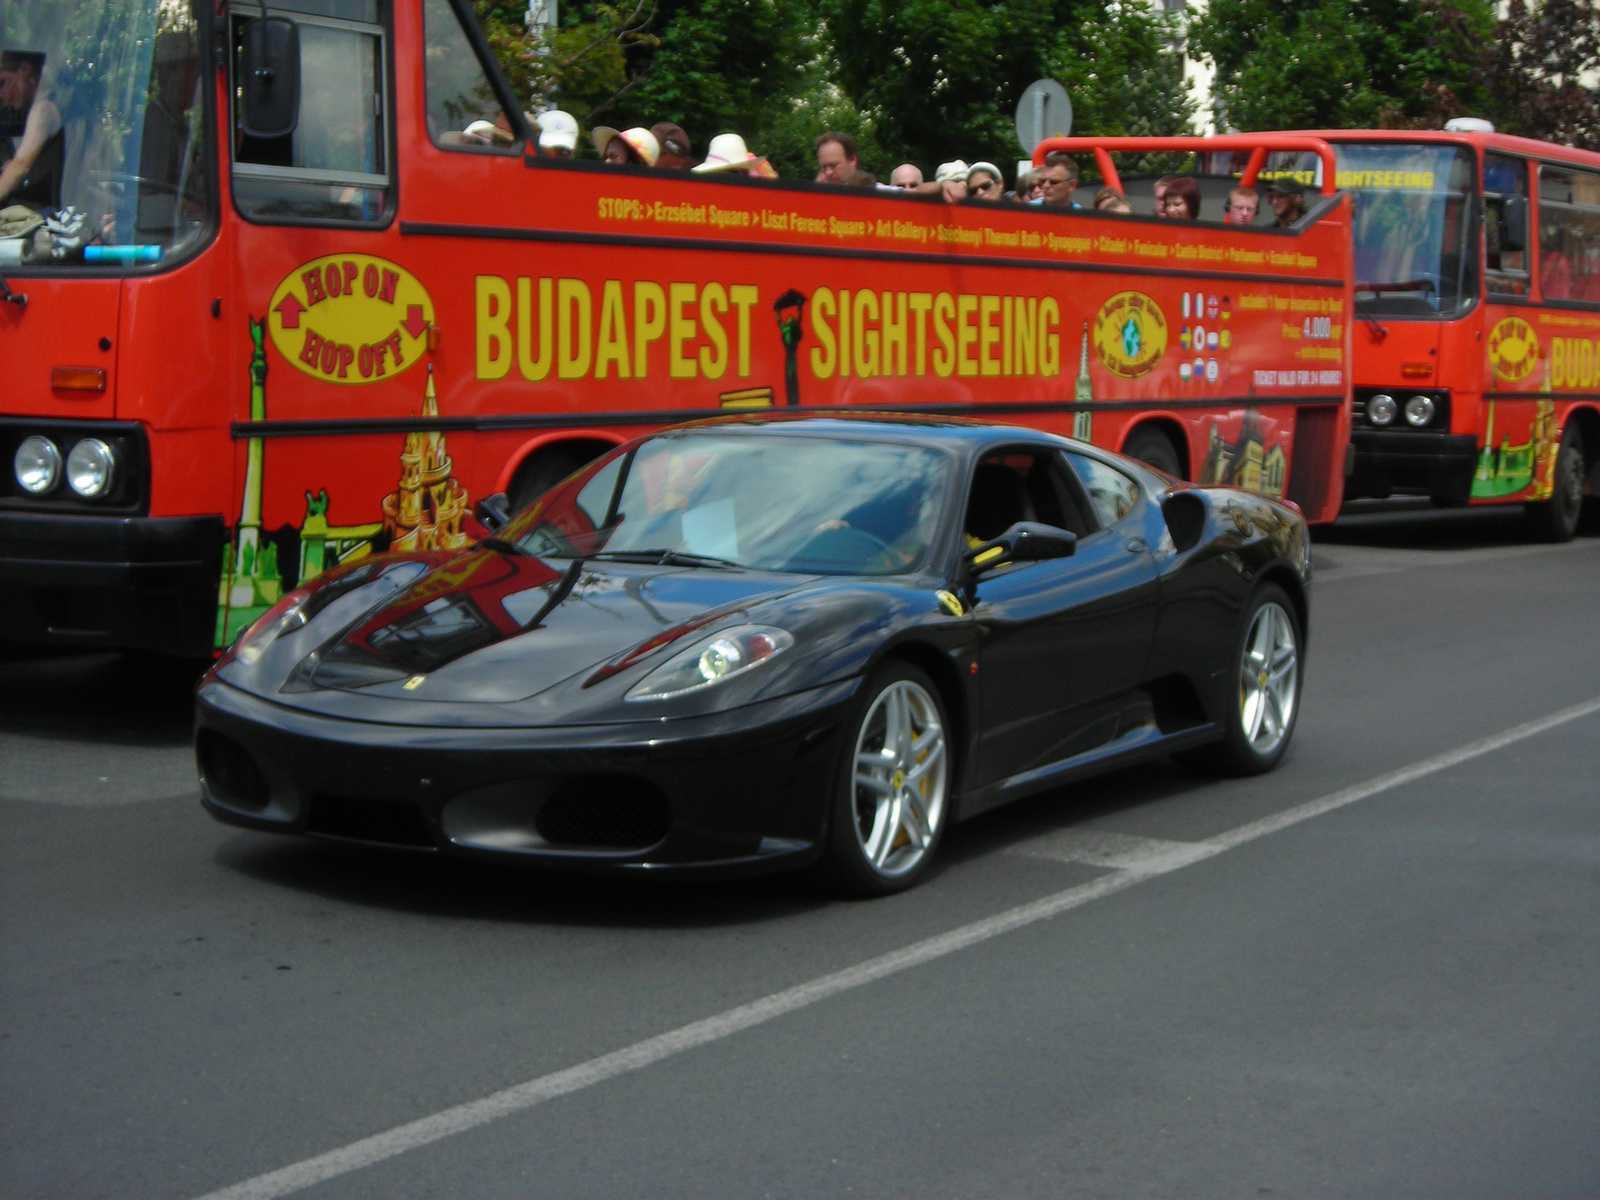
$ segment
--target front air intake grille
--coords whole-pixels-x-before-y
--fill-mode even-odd
[[[653,784],[631,776],[597,775],[579,777],[565,782],[540,809],[534,823],[539,834],[552,847],[621,850],[644,850],[661,842],[671,827],[671,811],[665,795]]]
[[[307,832],[329,837],[394,846],[433,849],[434,842],[420,813],[414,806],[406,802],[318,793],[313,798]]]
[[[266,808],[270,800],[269,786],[258,765],[245,748],[235,740],[211,729],[202,729],[197,740],[197,757],[203,781],[213,800],[227,807],[249,813],[258,813]]]

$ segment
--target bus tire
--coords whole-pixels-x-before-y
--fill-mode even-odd
[[[513,513],[519,512],[596,456],[589,446],[573,443],[556,443],[539,449],[518,467],[507,489],[509,508]]]
[[[1146,425],[1138,428],[1132,433],[1124,445],[1122,453],[1179,479],[1184,478],[1184,471],[1178,450],[1167,433],[1156,427]]]
[[[1582,434],[1575,423],[1570,422],[1562,437],[1553,474],[1552,493],[1548,500],[1526,505],[1526,512],[1535,533],[1542,540],[1559,543],[1570,541],[1576,534],[1583,511],[1585,471],[1585,454]]]

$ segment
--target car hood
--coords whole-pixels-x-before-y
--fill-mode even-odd
[[[932,594],[862,581],[738,570],[546,559],[478,550],[416,566],[410,582],[383,590],[380,579],[343,595],[304,626],[274,640],[249,663],[238,655],[218,666],[217,678],[279,704],[352,719],[446,725],[603,723],[681,715],[819,685],[859,669],[860,631],[885,632],[887,614],[937,609]],[[626,691],[677,652],[731,624],[774,623],[792,632],[805,652],[804,669],[796,670],[799,653],[788,653],[785,662],[752,670],[754,678],[666,704],[623,702]]]

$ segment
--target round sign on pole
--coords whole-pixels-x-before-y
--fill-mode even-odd
[[[1016,110],[1016,131],[1023,151],[1031,155],[1039,143],[1047,138],[1070,136],[1073,117],[1071,102],[1063,86],[1054,80],[1042,79],[1029,85],[1022,94]]]

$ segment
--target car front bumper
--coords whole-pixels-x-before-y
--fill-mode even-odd
[[[446,729],[337,720],[277,704],[209,678],[198,691],[196,729],[204,807],[218,820],[251,829],[592,871],[736,874],[795,867],[819,855],[836,776],[840,718],[860,680],[851,680],[712,716],[611,725],[525,729]],[[236,759],[242,749],[260,775],[252,785]]]

